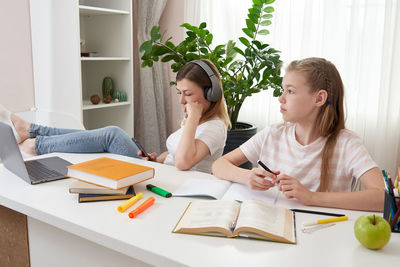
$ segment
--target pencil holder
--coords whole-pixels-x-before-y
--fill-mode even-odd
[[[390,223],[391,219],[394,217],[394,213],[396,212],[398,208],[396,207],[400,207],[400,198],[391,196],[388,192],[385,192],[384,211],[383,217]],[[391,232],[400,233],[400,225],[399,223],[397,224],[398,228],[394,227]]]

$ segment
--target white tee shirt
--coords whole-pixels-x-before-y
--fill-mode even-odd
[[[317,191],[319,187],[322,157],[322,151],[328,137],[320,137],[309,145],[302,145],[295,139],[295,124],[277,124],[264,129],[240,146],[241,150],[253,165],[257,167],[257,161],[260,160],[272,170],[277,170],[297,179],[307,188],[312,191]],[[339,133],[333,155],[330,159],[330,165],[329,174],[332,180],[330,191],[341,192],[347,192],[351,191],[352,177],[358,179],[367,171],[377,166],[370,156],[361,139],[354,133],[349,130],[345,129]]]
[[[190,169],[203,172],[211,173],[211,166],[214,161],[222,155],[226,140],[227,136],[227,129],[224,123],[219,119],[213,119],[198,125],[196,131],[195,135],[195,139],[201,140],[203,142],[207,145],[211,153],[194,166]],[[183,132],[184,126],[183,126],[175,132],[171,134],[168,138],[166,142],[167,149],[169,153],[165,159],[164,164],[175,165],[175,160],[174,160],[177,148]]]

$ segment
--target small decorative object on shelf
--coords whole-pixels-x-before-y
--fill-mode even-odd
[[[128,101],[127,100],[127,93],[124,91],[120,91],[120,96],[119,100],[122,102]]]
[[[111,77],[108,76],[103,79],[102,88],[103,99],[107,97],[108,96],[110,96],[111,100],[110,101],[112,100],[112,96],[114,95],[114,86],[113,81]],[[104,103],[104,100],[103,101]]]
[[[113,100],[112,99],[111,95],[106,95],[108,96],[103,97],[103,101],[102,99],[103,103],[109,104],[107,103],[109,103]]]
[[[98,52],[81,52],[81,57],[97,57],[99,55]]]
[[[114,102],[123,102],[127,101],[127,95],[125,91],[123,91],[115,90],[115,91],[113,95]],[[116,101],[117,100],[119,101]]]
[[[95,94],[91,96],[90,99],[91,103],[96,105],[97,104],[100,102],[100,98],[99,95]]]

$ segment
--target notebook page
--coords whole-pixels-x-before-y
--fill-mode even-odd
[[[225,180],[199,179],[191,178],[181,185],[173,194],[174,197],[210,197],[216,199],[221,199],[225,192],[227,191],[231,184],[231,182]]]
[[[237,183],[232,183],[232,184],[228,190],[222,198],[222,199],[243,201],[246,200],[260,200],[272,205],[274,205],[280,192],[277,187],[273,187],[265,191],[253,190],[251,189],[246,185],[241,184]]]

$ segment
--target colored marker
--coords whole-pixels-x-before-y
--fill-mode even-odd
[[[148,184],[147,186],[146,184],[146,187],[148,190],[153,192],[161,196],[168,198],[172,196],[173,195],[169,192],[153,185],[152,184]]]
[[[139,193],[127,200],[117,207],[117,209],[119,212],[123,212],[135,203],[140,199],[141,199],[143,195],[140,191]]]
[[[315,225],[328,223],[342,221],[348,220],[348,217],[346,216],[340,216],[342,217],[337,217],[325,219],[318,220],[314,222],[312,222],[304,223],[303,226],[310,226]]]
[[[134,218],[140,214],[142,212],[152,205],[155,201],[154,197],[149,197],[149,198],[134,210],[129,213],[128,215],[130,218]]]

